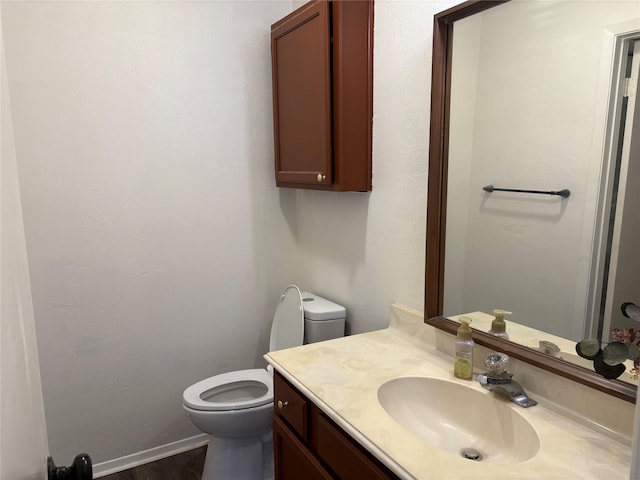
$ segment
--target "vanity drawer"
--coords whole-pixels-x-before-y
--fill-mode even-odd
[[[274,414],[279,418],[285,421],[303,440],[307,440],[308,428],[307,430],[308,416],[308,400],[303,396],[286,380],[281,375],[276,372],[274,375]]]
[[[340,480],[389,480],[398,478],[377,460],[364,451],[362,447],[353,441],[328,418],[314,408],[312,423],[314,434],[315,451],[318,456]]]

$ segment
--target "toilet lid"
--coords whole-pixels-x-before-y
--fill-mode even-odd
[[[302,296],[298,287],[294,285],[290,285],[284,289],[279,299],[273,319],[271,331],[269,351],[275,351],[302,345],[304,332],[304,312],[302,304]]]
[[[183,394],[183,404],[194,410],[207,411],[224,411],[245,409],[264,405],[273,402],[273,377],[266,369],[249,369],[230,372],[210,377],[187,388]]]

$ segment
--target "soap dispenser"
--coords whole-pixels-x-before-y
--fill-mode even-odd
[[[508,341],[509,337],[506,331],[506,325],[504,317],[512,314],[513,313],[505,310],[498,309],[494,309],[493,312],[495,316],[494,320],[492,321],[491,328],[488,333],[501,338],[502,338]]]
[[[457,335],[455,341],[454,364],[454,375],[460,379],[471,380],[473,377],[473,352],[474,342],[472,338],[472,332],[469,326],[471,322],[471,318],[463,316],[459,318],[460,326],[457,331]]]

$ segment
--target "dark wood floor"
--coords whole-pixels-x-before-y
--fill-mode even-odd
[[[128,470],[103,477],[102,480],[200,480],[206,455],[206,445],[205,446],[170,457],[163,459]]]

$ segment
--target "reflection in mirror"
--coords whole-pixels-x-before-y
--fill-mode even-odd
[[[474,327],[489,331],[495,307],[514,311],[506,326],[510,340],[537,350],[543,340],[559,346],[557,357],[592,369],[575,351],[575,343],[586,337],[612,342],[612,330],[640,326],[624,318],[619,307],[625,302],[640,302],[640,189],[630,187],[640,184],[640,107],[635,108],[640,60],[640,12],[636,1],[550,2],[519,1],[507,3],[455,22],[452,56],[443,315],[451,318],[474,311]],[[487,185],[503,188],[548,191],[570,190],[570,196],[488,191]],[[632,360],[622,380],[632,382]]]
[[[554,310],[543,318],[551,332],[522,324],[544,338],[535,348],[473,329],[476,343],[598,390],[635,403],[636,384],[607,379],[580,365],[582,359],[567,349],[553,344],[552,338],[573,346],[582,333],[613,328],[602,320],[608,296],[602,295],[620,264],[613,251],[623,244],[614,232],[622,229],[615,220],[623,197],[624,207],[640,204],[640,198],[629,198],[630,188],[622,180],[638,163],[629,162],[625,173],[621,162],[615,169],[615,153],[622,148],[622,112],[630,102],[621,95],[625,82],[622,66],[630,42],[640,34],[640,10],[635,2],[545,2],[497,0],[470,0],[434,15],[425,282],[425,322],[454,335],[460,324],[443,316],[445,301],[445,272],[448,285],[455,279],[461,282],[454,287],[451,307],[447,302],[447,315],[463,314],[484,315],[491,325],[491,311],[497,307],[514,311],[514,319],[528,318],[528,313],[511,299],[536,297],[542,305],[550,302],[543,293],[560,291],[584,312]],[[475,269],[475,278],[486,284],[506,282],[509,299],[479,297],[478,305],[465,303],[468,292],[464,287],[469,278],[464,261],[468,254],[484,255],[484,247],[502,242],[502,236],[525,239],[535,228],[528,222],[536,220],[539,227],[553,228],[569,218],[577,218],[575,228],[581,229],[568,253],[582,252],[570,270],[558,270],[558,277],[546,276],[531,286],[523,282],[532,275],[523,265],[549,264],[563,259],[561,255],[536,253],[538,261],[530,262],[529,244],[522,244],[519,257],[511,263],[493,256],[492,272]],[[450,141],[450,117],[454,117],[456,100],[451,81],[454,60],[454,26],[466,18],[497,12],[514,4],[529,5],[534,16],[524,21],[512,19],[497,22],[507,37],[492,42],[507,58],[491,54],[481,38],[495,36],[483,27],[465,68],[477,70],[463,86],[468,97],[458,126],[452,124]],[[555,70],[566,65],[571,71],[570,57],[583,55],[582,50],[596,45],[597,41],[584,39],[569,27],[586,15],[560,16],[565,5],[583,6],[594,4],[633,4],[630,15],[605,26],[593,27],[599,34],[600,56],[588,79],[576,74],[557,80]],[[526,41],[508,36],[515,32],[527,38],[536,30],[553,37],[550,28],[567,27],[552,46],[530,43],[530,50],[507,48],[510,41]],[[508,192],[485,193],[481,188],[487,186],[539,190],[571,190],[570,197],[508,197]],[[475,165],[475,157],[491,158],[483,149],[491,148],[479,135],[488,132],[498,143],[492,160],[505,177],[492,176],[488,181],[477,181],[487,167]],[[474,221],[483,229],[476,240],[464,222],[455,219],[447,207],[448,202],[465,215],[489,214],[502,219],[502,223]],[[516,97],[533,98],[545,108],[539,109],[545,124],[535,131],[530,116],[537,107],[530,102],[531,111],[510,107]],[[495,77],[479,62],[484,62],[492,58],[491,69],[514,63],[521,70],[509,72],[511,83]],[[487,86],[496,81],[509,99],[488,101],[476,91]],[[546,69],[526,67],[526,56],[542,59],[550,50],[557,63]],[[471,170],[463,171],[463,180],[448,182],[449,174],[461,169],[452,163],[455,155],[462,155]],[[589,129],[588,134],[581,133],[569,122],[548,128],[554,118],[568,116]],[[564,237],[547,233],[536,237],[540,244],[555,248],[553,240],[564,241]],[[525,184],[502,184],[506,180],[521,180],[512,175],[520,169],[528,172]],[[518,157],[532,157],[538,168],[514,166]],[[586,84],[595,95],[581,104],[577,101]],[[517,126],[531,130],[513,141],[510,128]],[[459,255],[447,251],[447,264],[445,269],[445,245],[453,238]],[[588,168],[577,174],[572,168],[582,157]],[[548,186],[547,170],[563,175]],[[572,82],[578,82],[575,90],[556,91]],[[455,145],[456,129],[468,134]],[[476,114],[484,108],[491,116],[483,120]],[[515,145],[520,147],[514,156],[503,153]],[[567,350],[562,360],[548,352]],[[630,151],[640,135],[632,131]],[[548,89],[549,98],[536,93],[538,88]],[[557,336],[553,327],[562,324],[563,333]],[[620,178],[617,195],[613,187],[616,175]],[[583,183],[596,172],[594,185]],[[517,323],[510,321],[507,328],[513,334]],[[534,312],[531,317],[538,321],[544,316]],[[486,86],[481,81],[480,71],[484,70]],[[552,144],[552,149],[543,150],[545,142]],[[574,150],[562,146],[566,139]],[[565,105],[564,109],[553,111],[552,107]],[[532,152],[551,156],[528,155]],[[542,131],[551,136],[542,139]]]

